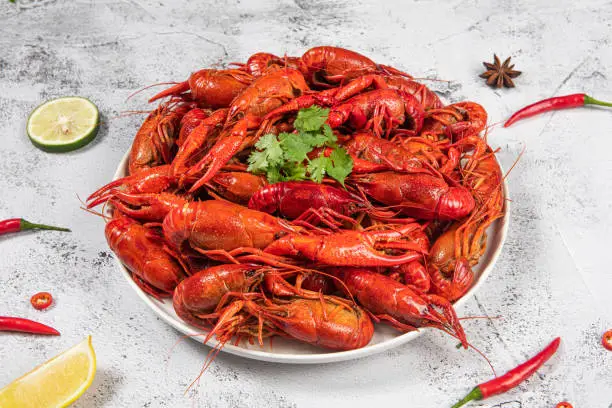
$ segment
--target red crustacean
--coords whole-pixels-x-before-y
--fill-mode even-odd
[[[163,220],[163,232],[168,244],[180,251],[186,246],[205,254],[222,254],[240,248],[254,248],[263,249],[284,234],[302,230],[266,213],[249,209],[243,206],[226,201],[218,200],[190,202],[169,212]]]
[[[366,269],[352,268],[336,268],[332,272],[341,279],[349,292],[355,297],[356,301],[371,313],[379,318],[387,321],[392,325],[402,331],[410,331],[415,330],[419,327],[434,327],[442,330],[456,337],[467,349],[467,340],[463,329],[450,302],[443,298],[435,295],[419,294],[408,287],[387,276]],[[438,312],[436,308],[440,309],[442,313]]]
[[[402,211],[405,214],[413,217],[431,220],[435,219],[442,220],[453,220],[465,217],[474,209],[475,203],[470,190],[461,186],[450,186],[442,177],[419,173],[405,173],[384,172],[365,175],[360,175],[353,177],[353,182],[369,196],[382,203]]]
[[[273,69],[284,67],[287,67],[297,69],[299,64],[299,57],[279,57],[273,54],[264,52],[261,52],[251,55],[248,59],[246,63],[242,64],[237,63],[231,64],[237,66],[242,70],[250,74],[256,78],[261,76]]]
[[[410,77],[409,75],[388,66],[377,64],[370,59],[356,52],[344,48],[328,46],[319,46],[307,50],[301,57],[299,61],[299,68],[311,85],[321,88],[330,88],[367,74],[382,73],[396,74]]]
[[[287,68],[275,71],[258,78],[238,96],[233,100],[228,112],[226,130],[220,135],[218,140],[201,160],[190,169],[187,175],[200,175],[200,179],[192,186],[190,191],[195,191],[206,183],[236,154],[257,140],[253,137],[248,138],[248,131],[258,127],[264,115],[286,103],[290,100],[301,95],[309,89],[300,72],[294,69]]]
[[[388,218],[394,213],[375,209],[363,198],[357,195],[330,185],[323,184],[307,181],[291,181],[271,184],[262,188],[253,195],[248,204],[249,208],[272,214],[277,213],[286,218],[314,225],[322,222],[332,229],[338,229],[343,222],[354,223],[354,219],[349,217],[360,212],[367,213],[373,217]]]
[[[327,121],[331,128],[337,128],[341,126],[348,126],[356,130],[370,130],[377,136],[395,134],[416,135],[421,129],[425,115],[423,107],[414,96],[401,90],[385,89],[377,89],[360,93],[340,103],[337,94],[328,98],[315,95],[306,95],[280,107],[272,111],[265,116],[259,134],[269,131],[271,124],[281,116],[316,104],[327,106],[331,103],[336,103],[331,106]]]
[[[436,138],[441,137],[445,137],[450,139],[455,142],[470,136],[477,135],[486,128],[487,114],[485,109],[478,103],[466,101],[452,104],[442,108],[432,109],[427,112],[427,117],[423,124],[422,135],[430,135]]]
[[[173,300],[173,306],[178,316],[196,326],[210,328],[212,325],[208,315],[214,311],[225,295],[232,292],[247,292],[261,281],[262,273],[258,272],[262,267],[245,264],[224,264],[210,267],[197,272],[180,283],[174,291]]]
[[[387,170],[392,170],[398,172],[414,172],[431,173],[431,168],[433,165],[429,162],[431,159],[424,155],[412,152],[397,143],[374,136],[371,132],[361,132],[357,132],[343,145],[354,161],[353,174],[366,173]],[[437,167],[437,161],[434,162]]]
[[[319,265],[340,266],[392,266],[420,259],[427,250],[420,241],[414,241],[410,233],[421,228],[420,224],[412,223],[378,230],[360,231],[351,231],[345,230],[327,235],[315,236],[292,233],[275,240],[265,248],[264,253],[279,256],[305,258]],[[392,251],[400,254],[388,254],[384,251]]]
[[[210,108],[215,109],[228,107],[234,98],[241,94],[245,89],[253,81],[253,77],[246,72],[236,69],[219,70],[211,69],[202,69],[192,74],[187,81],[181,82],[153,96],[149,101],[150,102],[169,96],[180,96],[196,102],[203,108]]]
[[[106,225],[105,234],[110,248],[130,271],[135,282],[147,293],[157,298],[171,296],[172,292],[182,279],[188,275],[176,256],[164,247],[163,239],[160,233],[154,229],[145,227],[136,221],[126,216],[116,214]]]
[[[486,248],[486,229],[490,224],[503,215],[504,197],[502,187],[503,180],[501,170],[493,152],[489,149],[481,155],[475,153],[467,162],[464,169],[465,175],[464,184],[471,189],[477,203],[476,210],[464,221],[454,223],[443,233],[436,240],[433,244],[428,258],[428,269],[431,279],[432,291],[452,301],[457,299],[464,295],[473,283],[474,275],[471,266],[476,265]]]
[[[236,315],[243,310],[260,320],[259,332],[248,333],[252,336],[258,336],[261,342],[264,328],[268,329],[272,326],[288,337],[307,343],[332,350],[350,350],[363,347],[369,343],[374,333],[374,326],[368,314],[358,306],[344,299],[323,295],[320,299],[312,299],[296,298],[288,300],[278,300],[266,303],[247,299],[234,301],[224,309],[224,313],[220,316],[217,324],[211,331],[206,340],[216,334],[222,343],[240,332],[241,325],[236,324]]]
[[[172,159],[172,150],[178,137],[180,121],[184,115],[191,108],[189,104],[180,104],[177,106],[172,106],[168,104],[163,104],[152,112],[151,112],[140,128],[135,137],[129,154],[128,169],[129,174],[135,174],[149,169],[158,166],[169,163]]]

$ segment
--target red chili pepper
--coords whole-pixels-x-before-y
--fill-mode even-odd
[[[612,103],[605,102],[597,100],[583,93],[574,94],[546,99],[527,106],[521,109],[515,113],[504,123],[504,127],[508,127],[517,121],[542,113],[554,110],[564,109],[578,107],[588,105],[612,106]]]
[[[602,337],[602,344],[607,350],[612,351],[612,330],[609,330],[605,332]]]
[[[11,219],[0,221],[0,235],[8,233],[17,232],[25,230],[36,229],[50,230],[65,231],[70,232],[70,229],[53,226],[32,223],[22,218],[15,218]]]
[[[12,317],[0,316],[0,331],[8,331],[30,333],[34,334],[55,335],[61,335],[58,331],[51,327],[31,320],[16,317]]]
[[[31,305],[38,310],[43,310],[47,308],[52,304],[53,298],[51,294],[47,292],[39,292],[32,296],[30,300]]]
[[[555,408],[573,408],[573,406],[568,402],[561,402],[557,404]]]
[[[555,353],[559,346],[561,339],[558,337],[552,341],[549,345],[529,360],[513,369],[501,376],[477,386],[464,398],[451,408],[458,408],[470,401],[486,399],[491,396],[503,393],[515,387],[533,374]]]

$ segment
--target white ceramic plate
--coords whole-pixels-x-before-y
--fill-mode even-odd
[[[256,344],[252,345],[245,341],[238,345],[226,344],[223,348],[224,352],[258,360],[283,363],[310,364],[335,362],[360,358],[381,352],[409,342],[419,336],[426,330],[433,330],[425,328],[418,331],[402,334],[388,326],[383,324],[377,324],[372,340],[367,346],[359,349],[347,351],[328,351],[300,342],[282,338],[274,338],[273,347],[266,343],[263,348]],[[492,270],[499,256],[506,237],[509,225],[509,212],[508,201],[506,201],[506,209],[504,217],[498,220],[489,227],[488,232],[487,250],[474,270],[476,276],[474,284],[466,294],[453,305],[459,310],[470,297],[477,292]],[[188,324],[181,320],[173,310],[171,298],[161,302],[148,295],[137,286],[132,279],[129,272],[115,255],[116,262],[120,271],[137,294],[157,315],[180,332],[190,336],[202,333],[202,330]],[[120,163],[115,174],[114,179],[126,176],[129,150]],[[216,339],[212,339],[206,344],[212,347],[217,344]],[[504,194],[508,197],[507,185],[504,180]],[[195,341],[204,337],[196,336]]]

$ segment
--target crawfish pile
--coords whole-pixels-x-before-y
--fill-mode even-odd
[[[169,97],[148,115],[135,137],[129,157],[128,176],[109,183],[88,197],[88,208],[107,203],[113,214],[104,231],[110,247],[130,271],[137,285],[156,298],[172,297],[176,312],[184,321],[207,330],[221,342],[243,338],[254,342],[277,334],[336,351],[366,347],[374,333],[373,321],[387,323],[403,332],[431,326],[469,344],[451,303],[464,295],[475,279],[471,266],[477,264],[485,249],[487,227],[504,213],[502,173],[483,133],[488,114],[477,102],[461,102],[445,106],[435,93],[409,75],[349,50],[332,47],[315,47],[299,57],[281,57],[259,52],[233,69],[203,69],[153,97],[150,102]],[[287,181],[271,184],[265,176],[247,171],[247,158],[262,135],[293,132],[297,111],[314,105],[329,109],[327,124],[352,161],[352,171],[343,185],[326,176],[321,183],[310,181]]]

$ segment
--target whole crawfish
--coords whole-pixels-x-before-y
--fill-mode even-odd
[[[364,75],[376,73],[389,73],[410,76],[389,66],[379,65],[370,59],[356,52],[339,47],[325,46],[319,46],[307,50],[301,57],[299,63],[299,68],[311,85],[321,88],[330,88]]]
[[[393,266],[420,259],[427,250],[423,243],[428,241],[425,236],[425,241],[418,238],[424,237],[420,225],[415,223],[405,225],[389,226],[381,230],[357,231],[343,231],[321,236],[310,236],[293,233],[284,236],[270,243],[264,250],[265,254],[269,254],[284,257],[294,257],[308,260],[320,265],[339,266],[366,266],[370,267],[383,266]],[[398,253],[397,255],[385,252]]]
[[[366,269],[350,268],[337,268],[332,271],[346,284],[341,289],[348,290],[363,307],[378,318],[388,321],[392,325],[402,331],[410,331],[415,330],[419,327],[435,327],[448,333],[460,340],[467,349],[467,340],[462,327],[450,302],[443,298],[435,295],[419,294],[408,287],[387,276]],[[440,308],[442,313],[437,312],[436,308]]]
[[[237,320],[236,315],[243,310],[260,320],[259,333],[252,333],[259,337],[261,343],[263,328],[271,326],[287,336],[313,345],[333,350],[350,350],[363,347],[369,343],[373,335],[374,327],[370,318],[360,307],[344,299],[322,295],[320,299],[310,299],[296,298],[289,300],[276,300],[272,302],[265,302],[250,300],[237,300],[228,306],[220,317],[218,323],[209,333],[209,337],[216,335],[221,339],[228,339],[240,333],[241,323],[245,319]]]
[[[383,172],[366,175],[357,175],[352,178],[353,182],[369,196],[382,203],[402,211],[405,215],[430,220],[453,220],[465,217],[474,209],[475,203],[470,190],[461,186],[450,186],[442,177],[419,173],[405,173]]]
[[[262,274],[258,272],[261,267],[242,264],[228,264],[210,267],[197,272],[183,281],[176,287],[173,297],[173,307],[178,316],[184,320],[199,327],[211,326],[210,321],[207,317],[219,304],[225,295],[232,292],[248,292],[261,281]]]
[[[235,69],[220,70],[210,69],[202,69],[192,74],[187,81],[181,82],[153,96],[149,101],[150,102],[169,96],[179,96],[197,102],[200,107],[215,109],[228,107],[234,98],[240,94],[253,80],[252,76],[243,71]]]
[[[333,186],[307,181],[290,181],[267,185],[253,194],[248,204],[249,208],[272,214],[277,213],[283,217],[307,224],[316,225],[322,222],[332,229],[337,230],[345,221],[352,224],[356,223],[350,216],[361,212],[369,214],[374,217],[388,218],[393,213],[377,210],[361,197]]]
[[[465,294],[472,284],[474,279],[474,273],[470,267],[478,263],[486,248],[486,228],[503,215],[504,198],[502,186],[503,180],[501,170],[493,152],[489,148],[482,156],[475,153],[468,159],[464,169],[464,185],[471,189],[477,203],[476,210],[466,220],[453,223],[433,244],[428,259],[428,271],[431,278],[432,292],[444,297],[452,301],[458,299]]]

